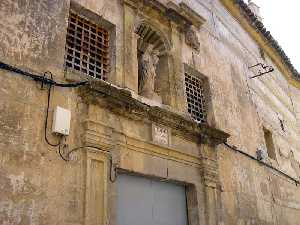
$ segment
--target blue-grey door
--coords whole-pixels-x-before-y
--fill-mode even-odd
[[[152,180],[147,178],[122,174],[118,176],[117,181],[117,225],[187,225],[187,217],[186,198],[185,187],[180,185]]]

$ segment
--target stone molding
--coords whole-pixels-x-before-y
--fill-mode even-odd
[[[173,10],[179,15],[184,18],[184,20],[190,21],[187,24],[195,26],[198,30],[206,21],[206,20],[196,12],[187,5],[186,3],[182,2],[177,5],[173,2],[169,1],[167,5],[169,11],[172,10]]]
[[[227,133],[211,127],[206,124],[199,124],[195,122],[189,117],[174,111],[166,106],[165,108],[147,105],[132,97],[131,92],[117,87],[103,81],[91,81],[89,84],[79,89],[80,95],[86,104],[93,104],[103,106],[112,112],[129,118],[135,120],[141,120],[156,123],[171,128],[173,133],[178,133],[182,136],[189,138],[192,138],[199,143],[207,144],[213,146],[220,144],[225,142],[229,136]]]
[[[205,186],[215,189],[219,187],[218,186],[220,183],[218,169],[218,164],[217,153],[212,147],[208,146],[202,146],[201,153],[201,160],[202,158],[201,164],[202,168],[201,169],[203,182]]]
[[[94,146],[102,149],[105,151],[111,151],[112,155],[114,156],[114,160],[120,160],[119,157],[120,151],[129,151],[158,157],[167,159],[176,159],[177,163],[182,163],[197,168],[202,169],[202,161],[208,159],[200,155],[195,155],[180,151],[174,147],[163,144],[158,143],[152,140],[148,140],[135,137],[129,136],[113,128],[108,124],[104,124],[96,121],[88,116],[87,121],[84,123],[89,125],[85,127],[84,144]],[[99,150],[91,148],[87,148],[87,151],[96,154],[103,154]]]
[[[220,183],[219,179],[218,168],[218,163],[216,162],[211,161],[208,159],[204,160],[202,160],[202,176],[204,185],[205,185],[212,188],[217,188],[218,184]]]
[[[190,25],[194,25],[196,28],[200,28],[206,21],[204,18],[199,15],[192,9],[186,4],[182,2],[177,5],[171,1],[169,1],[166,5],[161,3],[157,0],[121,0],[122,3],[127,5],[135,9],[140,9],[144,7],[150,7],[158,11],[162,14],[164,15],[173,22],[174,22],[182,28],[182,31],[186,30],[186,28],[192,26]]]
[[[99,147],[105,150],[110,150],[113,146],[112,142],[113,144],[112,135],[113,129],[103,124],[98,123],[89,119],[84,123],[85,130],[84,141],[85,145],[90,145]]]

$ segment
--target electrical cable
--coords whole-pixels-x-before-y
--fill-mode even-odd
[[[69,88],[73,88],[85,85],[89,82],[87,81],[82,81],[82,82],[66,84],[67,83],[59,83],[53,80],[53,76],[51,72],[48,71],[43,74],[45,75],[42,76],[30,73],[13,66],[12,66],[0,61],[0,69],[6,70],[24,76],[32,78],[34,81],[41,82],[42,84],[42,89],[44,84],[45,84],[49,85],[47,99],[47,105],[46,116],[44,126],[44,137],[47,144],[53,147],[58,147],[58,152],[60,156],[63,160],[67,162],[70,161],[70,154],[73,152],[83,148],[93,148],[106,153],[109,153],[110,163],[110,178],[111,182],[115,182],[117,175],[117,169],[118,168],[113,165],[112,157],[109,151],[106,151],[100,148],[93,146],[83,146],[72,149],[71,151],[67,153],[67,158],[63,156],[61,149],[61,142],[62,138],[58,143],[51,143],[47,137],[48,123],[49,112],[51,97],[51,90],[53,86],[64,87]],[[112,175],[113,171],[115,175],[114,179]],[[48,73],[50,76],[50,78],[47,77]]]
[[[59,83],[53,80],[53,76],[51,72],[50,71],[46,71],[43,76],[42,76],[35,74],[30,73],[13,66],[7,64],[1,61],[0,62],[0,69],[6,70],[24,76],[32,78],[34,81],[41,82],[42,84],[42,89],[44,84],[45,84],[49,85],[47,99],[47,105],[46,116],[44,126],[44,137],[47,144],[53,147],[59,147],[59,153],[62,158],[66,161],[66,159],[62,156],[60,148],[60,142],[54,144],[50,142],[47,136],[48,122],[49,112],[51,97],[51,90],[53,86],[64,87],[69,88],[73,88],[85,85],[89,82],[87,81],[83,81],[76,83]],[[50,74],[50,78],[46,76]]]
[[[49,110],[50,106],[51,92],[52,86],[50,83],[48,90],[47,101],[47,105],[46,114],[44,128],[44,136],[45,140],[49,146],[56,147],[60,146],[60,142],[59,142],[56,144],[51,143],[48,139],[47,137],[48,123]]]
[[[71,88],[87,85],[88,81],[83,81],[76,83],[59,83],[53,80],[52,72],[45,72],[43,76],[38,75],[27,72],[16,67],[12,66],[0,61],[0,69],[6,70],[12,72],[31,78],[35,81],[42,82],[42,88],[44,84],[48,84],[49,86],[48,90],[47,107],[45,123],[45,139],[48,144],[53,147],[59,147],[58,151],[61,158],[65,161],[70,161],[69,156],[72,152],[76,151],[83,148],[94,148],[99,150],[103,152],[110,153],[109,151],[106,151],[94,146],[83,146],[72,149],[71,151],[67,153],[67,158],[65,158],[61,152],[61,143],[54,144],[49,141],[47,137],[47,133],[48,121],[50,103],[51,95],[51,90],[52,86]],[[276,168],[264,162],[259,160],[253,156],[238,149],[234,146],[232,146],[225,142],[224,145],[230,149],[256,161],[265,166],[275,171],[293,181],[299,186],[300,182],[287,174]],[[110,156],[111,166],[111,174],[113,165],[111,154]],[[50,78],[46,77],[47,74],[50,74]],[[111,181],[115,181],[110,175]],[[117,168],[114,168],[115,172],[116,172]]]
[[[70,84],[64,83],[59,83],[53,80],[53,76],[51,72],[49,71],[45,72],[43,76],[38,75],[27,72],[16,67],[12,66],[0,61],[0,69],[6,70],[24,76],[32,78],[34,81],[41,82],[42,84],[42,89],[44,84],[48,84],[49,85],[47,98],[47,105],[46,116],[44,126],[44,137],[47,144],[53,147],[58,147],[58,152],[61,158],[65,161],[69,161],[69,159],[65,158],[62,153],[61,150],[61,139],[58,143],[54,143],[56,144],[50,142],[47,136],[48,124],[49,111],[51,98],[51,90],[53,86],[55,86],[71,88],[82,86],[87,84],[88,82],[89,81],[84,81],[76,83],[68,83]],[[50,76],[50,78],[47,77],[48,73]],[[73,149],[74,152],[77,149]],[[88,146],[91,147],[93,146]],[[70,152],[68,155],[69,156]]]
[[[13,66],[12,66],[0,61],[0,69],[6,70],[12,72],[28,77],[29,77],[36,81],[41,82],[43,83],[41,84],[47,84],[55,86],[70,88],[82,86],[87,84],[89,82],[87,81],[83,81],[76,83],[59,83],[55,81],[51,78],[50,79],[45,76],[46,73],[50,73],[52,72],[47,72],[42,76],[35,74],[30,73]]]
[[[257,158],[243,151],[238,149],[234,146],[231,145],[226,142],[222,143],[228,148],[245,156],[254,160],[263,165],[277,172],[287,178],[295,182],[296,186],[300,185],[300,181],[298,180],[297,180],[289,175],[280,170],[265,162],[257,159]]]
[[[67,157],[69,158],[71,153],[72,153],[81,149],[86,148],[91,148],[96,149],[102,152],[109,154],[111,154],[111,152],[107,150],[104,150],[98,147],[89,145],[85,145],[87,146],[82,146],[74,148],[67,153]]]
[[[92,148],[105,153],[108,154],[110,163],[110,176],[109,178],[112,183],[114,183],[116,181],[117,175],[117,168],[118,170],[117,164],[114,165],[112,158],[111,152],[107,150],[104,150],[96,146],[88,145],[84,146],[76,147],[71,150],[66,154],[67,156],[67,158],[64,157],[61,153],[60,146],[59,149],[59,153],[63,160],[68,161],[70,161],[70,154],[81,149],[88,148]],[[114,179],[112,175],[112,174],[114,174]]]
[[[61,142],[58,147],[58,152],[60,157],[66,162],[70,161],[70,159],[65,158],[62,153],[61,150]]]

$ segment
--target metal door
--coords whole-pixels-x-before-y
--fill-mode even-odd
[[[128,175],[118,175],[117,182],[117,225],[187,225],[187,215],[186,200],[185,187],[175,184],[157,181],[146,178]]]

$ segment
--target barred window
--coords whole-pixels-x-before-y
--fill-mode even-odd
[[[107,75],[109,71],[109,32],[102,27],[94,23],[79,15],[72,11],[70,11],[67,34],[66,41],[66,50],[65,63],[66,67],[74,69],[90,76],[104,80],[107,80]]]
[[[206,122],[206,112],[205,105],[204,86],[203,88],[204,83],[201,79],[195,76],[193,76],[187,73],[185,73],[185,80],[186,92],[188,107],[188,111],[194,120],[199,123],[203,123]]]

